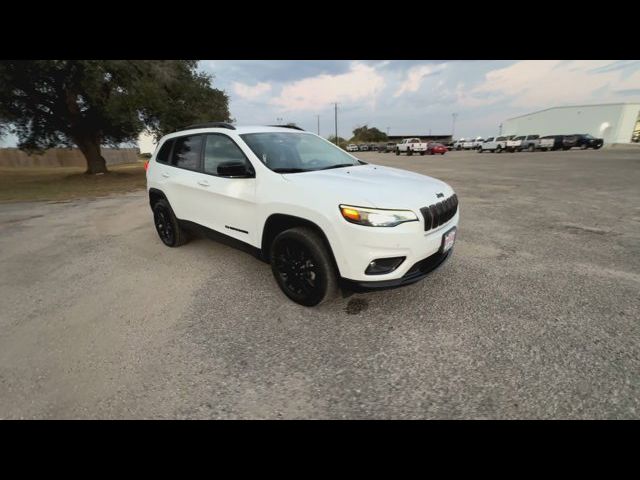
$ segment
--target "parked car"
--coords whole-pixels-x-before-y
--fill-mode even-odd
[[[501,152],[506,150],[506,144],[510,137],[506,136],[500,136],[496,137],[489,137],[483,142],[478,150],[478,153],[491,152],[501,153]]]
[[[419,153],[420,155],[424,155],[427,148],[427,143],[423,142],[418,138],[410,138],[402,140],[402,142],[396,145],[396,155],[400,155],[401,153],[405,153],[409,156],[415,153]]]
[[[474,148],[474,139],[467,139],[462,142],[461,147],[464,150],[469,150]]]
[[[539,135],[527,135],[521,142],[520,146],[518,151],[526,150],[530,152],[533,152],[539,148],[540,139]]]
[[[506,145],[506,150],[510,152],[514,152],[519,150],[522,143],[522,140],[526,137],[524,136],[513,136],[511,139],[507,140]]]
[[[544,136],[540,138],[539,148],[543,151],[558,150],[563,148],[563,141],[564,135],[547,135],[549,136]]]
[[[346,150],[349,152],[354,152],[359,150],[357,145],[353,144],[349,144],[348,146],[347,144]]]
[[[369,146],[365,144],[361,144],[358,147],[360,152],[361,151],[367,151],[369,150]]]
[[[589,134],[575,134],[564,136],[563,141],[563,149],[568,150],[574,147],[585,149],[589,148],[598,149],[603,146],[603,139],[594,137]]]
[[[444,155],[448,150],[446,146],[440,143],[439,143],[432,142],[427,145],[427,153],[430,155],[439,154]]]
[[[472,140],[472,144],[471,148],[474,149],[480,149],[482,144],[484,141],[485,140],[481,137],[477,137],[476,139]]]
[[[394,152],[396,148],[396,144],[394,142],[391,142],[387,143],[384,149],[385,154],[386,153],[389,153]]]
[[[416,173],[364,162],[319,136],[295,127],[241,127],[219,122],[189,126],[163,137],[146,168],[147,191],[155,227],[161,241],[168,247],[177,247],[189,240],[189,226],[215,232],[232,243],[242,245],[270,264],[275,281],[288,298],[302,305],[314,306],[335,296],[341,287],[354,291],[377,290],[406,285],[420,280],[452,256],[459,217],[458,199],[452,188],[442,181]]]
[[[465,141],[464,137],[459,139],[453,142],[452,149],[458,150],[458,151],[462,149],[464,147],[462,147]]]

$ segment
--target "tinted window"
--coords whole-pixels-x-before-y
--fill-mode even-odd
[[[199,164],[203,135],[195,135],[191,136],[180,137],[175,140],[175,145],[173,151],[171,164],[177,167],[192,170],[198,170]]]
[[[518,136],[517,138],[516,136],[514,140],[521,140],[525,138],[524,136]]]
[[[526,138],[529,140],[538,139],[539,137],[539,135],[530,135]]]
[[[218,166],[222,164],[236,164],[241,163],[246,165],[250,168],[249,163],[244,154],[231,138],[221,133],[216,135],[207,135],[206,139],[204,155],[204,172],[208,174],[218,175]]]
[[[174,140],[170,139],[165,141],[161,148],[156,157],[156,161],[165,164],[169,163],[169,158]]]
[[[498,137],[497,136],[496,141],[504,141],[507,137],[500,136],[502,137]]]
[[[494,140],[494,138],[492,137],[490,137],[485,140],[486,142],[490,142]]]

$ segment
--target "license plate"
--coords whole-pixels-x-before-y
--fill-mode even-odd
[[[442,248],[443,253],[445,253],[450,250],[453,246],[455,242],[456,234],[456,229],[454,226],[454,228],[450,230],[443,235],[443,239]]]

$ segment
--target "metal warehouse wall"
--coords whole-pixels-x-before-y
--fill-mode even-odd
[[[503,124],[502,135],[518,135],[537,134],[541,135],[587,133],[596,137],[603,138],[605,143],[629,143],[640,111],[640,104],[608,104],[606,105],[591,105],[564,107],[557,107],[506,120]]]

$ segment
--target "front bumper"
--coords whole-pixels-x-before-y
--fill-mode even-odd
[[[454,248],[451,248],[448,252],[444,253],[438,252],[424,259],[417,262],[401,277],[396,279],[379,281],[358,281],[342,278],[340,280],[341,287],[358,293],[372,291],[391,289],[409,285],[419,281],[425,278],[429,274],[444,264],[452,255]]]
[[[339,251],[341,255],[336,255],[340,276],[345,280],[359,283],[385,285],[389,282],[402,281],[410,281],[413,277],[413,267],[420,262],[437,254],[441,251],[444,234],[458,225],[460,212],[459,207],[454,217],[444,224],[432,230],[425,231],[422,213],[418,211],[419,221],[409,222],[391,228],[379,227],[368,227],[352,224],[340,219],[340,228],[334,231],[335,236],[330,239],[334,252]],[[405,257],[404,262],[397,267],[394,271],[386,274],[364,274],[370,262],[377,259]]]

